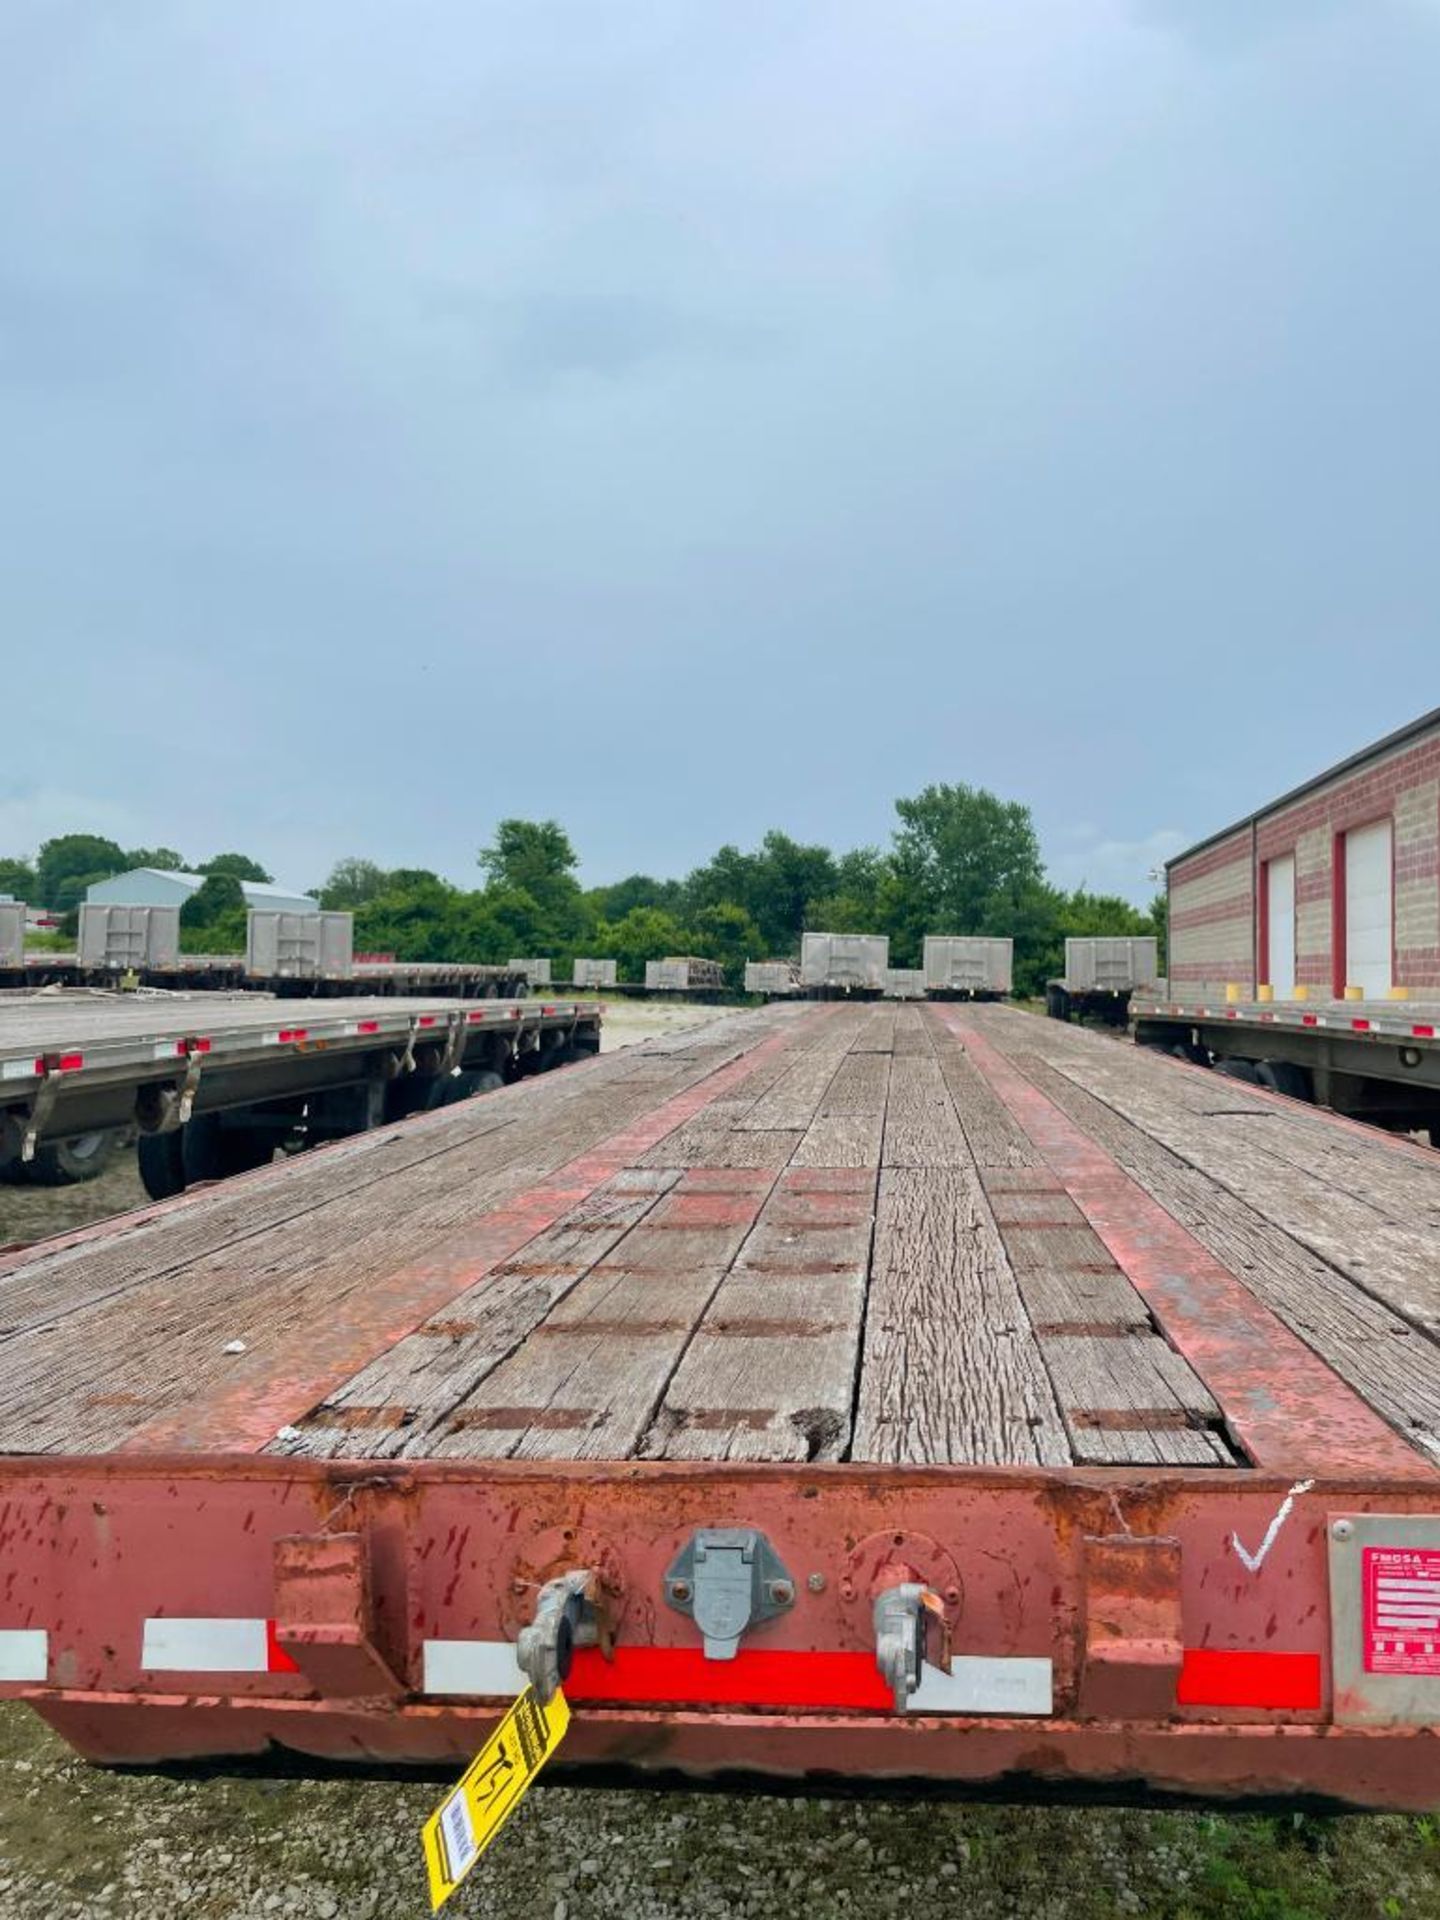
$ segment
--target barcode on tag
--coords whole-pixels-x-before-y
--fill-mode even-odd
[[[497,1726],[460,1781],[425,1823],[421,1836],[433,1909],[442,1906],[489,1846],[566,1733],[570,1712],[560,1689],[542,1706],[528,1686]]]
[[[465,1793],[458,1789],[440,1812],[440,1828],[449,1878],[453,1881],[461,1880],[480,1852]]]

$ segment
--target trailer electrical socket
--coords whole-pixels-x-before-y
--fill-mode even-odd
[[[692,1618],[701,1631],[706,1659],[732,1660],[744,1632],[795,1605],[795,1583],[763,1533],[752,1528],[698,1529],[667,1570],[663,1587],[668,1604]]]

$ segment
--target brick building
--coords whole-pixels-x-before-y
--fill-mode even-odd
[[[1170,919],[1169,975],[1177,993],[1221,996],[1230,983],[1250,997],[1257,983],[1272,986],[1276,999],[1338,997],[1357,987],[1367,999],[1385,998],[1399,988],[1418,996],[1440,994],[1440,713],[1438,708],[1173,859],[1167,866]]]

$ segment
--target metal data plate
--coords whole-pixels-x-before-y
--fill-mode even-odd
[[[1339,1725],[1440,1724],[1440,1516],[1358,1514],[1329,1516],[1328,1535],[1334,1697],[1332,1718]]]

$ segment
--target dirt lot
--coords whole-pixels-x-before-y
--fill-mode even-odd
[[[1184,1920],[1440,1920],[1440,1828],[1429,1819],[1238,1815],[989,1806],[907,1799],[863,1802],[681,1794],[551,1784],[532,1795],[449,1911],[517,1920],[650,1920],[762,1915],[768,1920],[821,1920],[832,1914],[964,1915],[966,1920],[1105,1920],[1124,1915]],[[441,1791],[433,1781],[219,1771],[127,1776],[78,1763],[24,1707],[0,1708],[0,1920],[166,1920],[182,1915],[198,1920],[416,1920],[427,1911],[417,1832]],[[91,1186],[46,1192],[0,1187],[0,1242],[33,1238],[137,1204],[144,1197],[128,1160]],[[608,1009],[607,1046],[711,1017],[714,1010],[625,1002]]]

